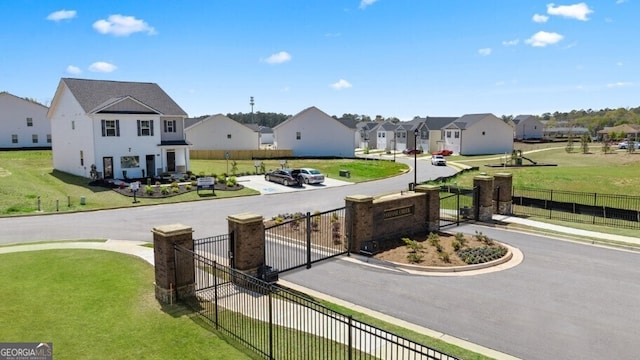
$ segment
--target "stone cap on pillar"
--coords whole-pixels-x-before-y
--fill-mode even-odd
[[[496,173],[495,172],[494,177],[505,178],[509,178],[513,176],[513,174],[509,173]]]
[[[259,215],[251,213],[240,213],[242,214],[229,215],[227,218],[228,221],[232,221],[236,223],[245,224],[245,223],[262,222],[265,218],[261,215]]]
[[[372,202],[374,198],[372,196],[364,195],[350,195],[345,198],[345,200],[355,202]]]
[[[160,235],[167,237],[172,236],[179,235],[187,233],[193,233],[193,229],[189,226],[181,224],[171,224],[165,225],[155,227],[152,229],[152,233]]]

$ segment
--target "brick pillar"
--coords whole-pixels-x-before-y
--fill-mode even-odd
[[[426,193],[426,212],[427,216],[426,221],[427,227],[427,231],[431,232],[435,232],[439,231],[440,227],[440,196],[439,198],[440,187],[436,185],[417,185],[415,192]]]
[[[155,279],[155,297],[163,304],[175,303],[177,299],[182,299],[193,295],[195,291],[195,272],[193,258],[188,261],[176,261],[174,249],[174,243],[190,250],[193,250],[193,231],[191,227],[179,224],[173,224],[156,227],[152,229],[154,249]]]
[[[493,177],[484,175],[474,176],[474,187],[477,187],[479,192],[478,203],[473,203],[473,217],[477,216],[476,220],[486,222],[492,221],[493,209]]]
[[[349,242],[349,251],[357,253],[360,251],[362,243],[373,239],[373,197],[362,195],[353,195],[345,198],[346,207],[347,209],[345,223],[347,226],[351,226],[348,233],[350,237]]]
[[[254,275],[257,273],[258,266],[265,265],[264,216],[248,213],[242,213],[244,214],[231,215],[227,217],[229,234],[231,238],[232,246],[231,250],[233,256],[231,260],[232,268]]]
[[[494,188],[497,193],[496,206],[496,213],[504,215],[512,215],[512,174],[508,173],[495,173],[494,176]]]

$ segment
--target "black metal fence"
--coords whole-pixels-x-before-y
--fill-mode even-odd
[[[593,193],[514,187],[512,198],[512,212],[516,215],[525,215],[543,217],[565,221],[634,229],[640,229],[640,197],[623,195]]]
[[[194,239],[194,252],[204,257],[225,265],[230,266],[229,234],[223,234],[216,236],[198,239]]]
[[[309,269],[313,263],[339,255],[348,254],[348,238],[345,234],[345,207],[323,212],[287,214],[285,219],[283,215],[272,220],[273,224],[265,227],[265,261],[267,265],[281,272],[305,266]]]
[[[389,360],[402,359],[448,360],[456,358],[426,346],[331,310],[303,295],[268,283],[225,266],[180,246],[175,246],[176,269],[183,269],[182,262],[189,262],[195,270],[195,293],[183,300],[211,325],[221,332],[241,343],[266,359],[282,360],[315,359],[385,359]]]
[[[467,221],[472,218],[477,218],[478,215],[473,205],[477,201],[478,191],[477,187],[466,188],[448,185],[444,185],[440,187],[440,227],[444,227],[452,225],[458,225],[462,222]]]

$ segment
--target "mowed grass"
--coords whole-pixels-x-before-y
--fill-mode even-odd
[[[216,191],[215,197],[208,194],[200,196],[196,191],[160,199],[137,198],[138,202],[133,203],[133,198],[123,196],[107,188],[89,186],[89,179],[84,178],[53,170],[51,150],[36,151],[0,151],[0,216],[25,214],[67,212],[114,208],[217,199],[229,197],[259,195],[257,191],[247,188],[236,191]],[[350,170],[352,175],[349,181],[358,182],[392,176],[408,169],[405,165],[388,161],[346,160],[289,160],[287,167],[316,167],[331,177],[338,177],[340,168]],[[208,175],[226,173],[228,163],[224,160],[192,160],[192,171],[196,174],[204,173]],[[254,161],[237,161],[237,174],[251,174],[255,173]],[[280,167],[279,160],[265,161],[266,170]],[[83,196],[85,200],[85,205],[80,204]],[[233,162],[229,161],[229,173]]]
[[[513,173],[513,185],[519,187],[526,187],[540,189],[548,189],[595,193],[618,194],[625,195],[640,196],[640,152],[631,153],[620,151],[604,154],[601,150],[601,144],[591,144],[589,153],[584,154],[576,148],[573,153],[566,153],[564,145],[552,144],[547,144],[536,147],[529,145],[527,147],[529,152],[525,152],[524,156],[539,163],[556,164],[557,166],[491,167],[484,166],[490,164],[499,164],[503,161],[504,155],[471,157],[456,157],[449,160],[471,166],[478,166],[480,170],[473,172],[467,172],[450,181],[465,186],[471,186],[473,182],[473,177],[483,172],[489,175],[497,173]],[[523,158],[523,165],[532,164]]]
[[[203,359],[251,359],[250,355],[243,353],[226,342],[207,329],[196,324],[187,310],[180,306],[169,306],[163,310],[154,297],[153,267],[141,260],[127,255],[95,250],[47,250],[43,251],[4,254],[0,255],[0,287],[2,291],[0,298],[0,339],[5,342],[53,342],[54,358],[65,359],[157,359],[180,358]]]

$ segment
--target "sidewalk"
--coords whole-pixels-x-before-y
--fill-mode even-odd
[[[521,225],[537,229],[542,229],[553,232],[594,239],[599,239],[603,240],[629,244],[631,246],[640,246],[640,237],[633,237],[604,233],[557,225],[536,221],[518,217],[503,215],[493,215],[493,219],[497,221]]]

